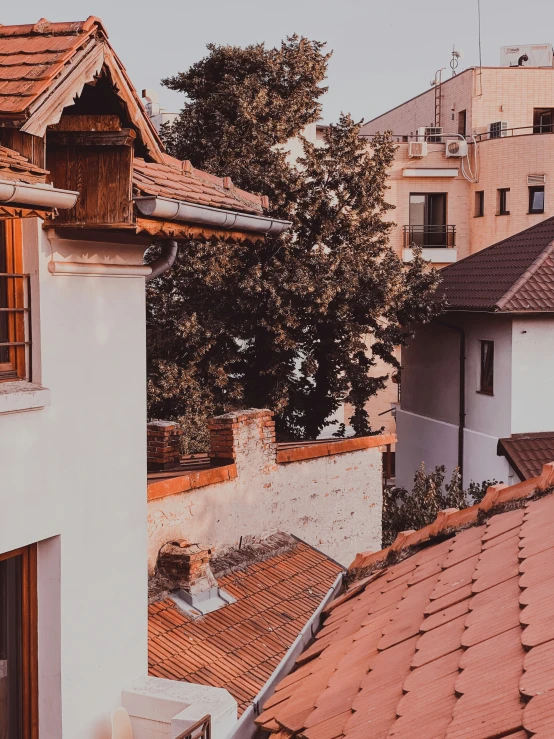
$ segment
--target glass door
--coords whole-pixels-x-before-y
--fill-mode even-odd
[[[409,220],[410,241],[417,246],[424,247],[447,247],[446,220],[446,193],[410,193]]]

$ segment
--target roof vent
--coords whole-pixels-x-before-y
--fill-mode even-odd
[[[170,594],[171,599],[187,614],[194,618],[210,613],[230,603],[234,602],[234,598],[220,589],[210,567],[210,560],[214,549],[185,541],[170,541],[162,547],[158,555],[157,567],[158,573],[175,585]]]

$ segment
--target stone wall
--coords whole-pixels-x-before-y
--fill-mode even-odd
[[[282,530],[299,537],[346,566],[360,549],[381,548],[382,473],[382,449],[396,439],[392,434],[326,442],[308,443],[284,447],[276,444],[271,411],[250,410],[218,417],[212,423],[212,457],[218,455],[230,464],[150,483],[148,492],[149,574],[153,573],[159,549],[168,541],[186,539],[200,544],[214,546],[218,552]],[[217,470],[231,470],[215,478],[217,482],[212,481]]]

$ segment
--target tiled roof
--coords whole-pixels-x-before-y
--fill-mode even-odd
[[[523,481],[538,475],[545,464],[554,458],[554,432],[542,432],[540,433],[518,434],[499,440],[498,448],[499,454],[505,455],[511,466]]]
[[[149,606],[149,675],[226,688],[236,699],[242,714],[265,684],[301,631],[341,571],[339,566],[309,546],[295,541],[286,551],[236,570],[232,567],[227,572],[215,573],[220,587],[235,598],[235,602],[194,621],[182,613],[171,599],[165,598]]]
[[[445,296],[451,309],[495,311],[554,311],[554,218],[549,218],[528,229],[444,268],[441,272],[441,290]]]
[[[151,195],[219,208],[258,214],[263,212],[263,198],[234,187],[230,178],[220,178],[194,168],[189,161],[181,161],[165,155],[166,164],[148,162],[136,157],[133,166],[133,183],[136,196]]]
[[[26,158],[17,152],[0,145],[0,179],[8,179],[28,183],[46,182],[48,171],[41,168],[33,164]]]
[[[100,19],[91,16],[84,22],[54,23],[42,19],[35,24],[4,26],[0,26],[0,114],[23,114],[29,107],[52,83],[55,78],[63,71],[66,64],[88,41],[90,37],[102,28]]]
[[[401,533],[391,549],[372,555],[359,555],[351,568],[370,563],[380,567],[325,607],[326,617],[314,643],[297,660],[298,668],[280,683],[256,722],[281,739],[515,739],[554,737],[554,494],[554,464],[546,465],[541,477],[510,487],[491,487],[483,503],[466,510],[441,512],[436,522],[422,531]]]

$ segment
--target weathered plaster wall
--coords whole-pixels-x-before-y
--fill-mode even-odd
[[[24,267],[32,276],[35,371],[50,392],[50,405],[39,410],[0,414],[0,554],[38,541],[39,639],[39,708],[41,737],[96,737],[119,701],[122,687],[146,672],[146,505],[143,492],[146,472],[145,322],[144,279],[82,276],[53,276],[48,270],[52,247],[36,218],[24,222]],[[100,246],[89,241],[86,250],[94,253]]]
[[[382,473],[381,452],[379,447],[290,463],[276,463],[275,446],[269,433],[264,433],[263,418],[247,418],[234,428],[234,453],[238,476],[234,479],[154,500],[148,503],[149,573],[153,572],[158,552],[163,544],[173,539],[185,539],[214,546],[220,550],[237,546],[242,538],[266,536],[278,530],[294,534],[346,566],[361,549],[381,548]]]

